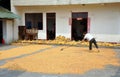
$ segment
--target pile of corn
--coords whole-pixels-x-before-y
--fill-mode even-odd
[[[108,47],[120,46],[120,44],[113,43],[105,42],[98,42],[98,45],[101,46],[110,46]]]
[[[72,41],[68,38],[66,38],[63,36],[60,36],[56,37],[56,39],[51,41],[52,40],[49,41],[50,40],[47,41],[46,42],[50,41],[48,42],[52,44],[64,45],[68,44],[66,45],[76,45],[78,43],[76,41]]]
[[[67,44],[65,43],[72,41],[68,38],[63,37],[65,36],[58,36],[58,38],[57,36],[55,40],[49,40],[45,41],[45,43],[50,44],[61,44],[62,45]]]
[[[21,42],[22,45],[27,44],[51,44],[64,45],[75,45],[80,46],[78,45],[88,46],[89,44],[89,42],[73,41],[75,40],[73,40],[71,41],[70,39],[65,37],[66,36],[61,36],[61,35],[55,38],[57,39],[54,40],[20,40],[16,42],[15,43],[20,44]],[[97,46],[104,46],[111,47],[120,46],[120,43],[115,43],[101,42],[96,43],[99,45]],[[13,43],[13,44],[14,44],[14,43]]]

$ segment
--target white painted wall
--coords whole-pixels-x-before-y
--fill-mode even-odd
[[[106,42],[115,42],[120,43],[120,34],[93,34],[97,41]]]
[[[97,6],[97,7],[90,10],[95,12],[94,13],[92,12],[90,13],[89,11],[89,16],[91,20],[91,22],[90,33],[91,33],[95,36],[98,41],[113,42],[120,42],[120,21],[119,23],[120,19],[120,8],[119,10],[120,6],[118,5],[111,4],[106,5],[108,4],[101,6]],[[92,8],[91,6],[90,8]]]
[[[67,38],[71,38],[71,25],[69,25],[69,18],[71,18],[71,11],[68,8],[64,8],[64,7],[59,6],[57,7],[57,11],[56,11],[56,37],[60,35],[67,37]],[[63,9],[64,8],[64,9]]]
[[[13,21],[11,20],[3,20],[3,37],[6,45],[7,44],[8,44],[12,42],[13,40],[13,35],[14,31],[13,30]]]
[[[13,24],[13,38],[14,42],[16,40],[18,40],[18,26],[24,23],[21,22],[22,19],[24,19],[23,15],[21,19],[14,19]],[[20,15],[17,9],[14,7],[13,0],[11,0],[11,11],[15,13],[13,14],[17,14]]]
[[[15,8],[19,11],[17,11],[22,18],[21,19],[20,21],[19,19],[19,23],[21,23],[16,25],[25,25],[25,13],[43,13],[43,30],[39,30],[38,33],[38,39],[46,39],[47,38],[46,33],[46,13],[48,13],[55,12],[56,14],[56,37],[60,35],[67,36],[65,37],[71,38],[71,26],[69,24],[69,18],[71,18],[71,12],[68,8],[64,9],[65,10],[67,11],[65,13],[63,10],[63,7],[59,6],[51,6],[53,7],[49,6],[45,7],[47,6],[43,7],[22,7],[18,8],[20,7]]]
[[[119,7],[120,9],[120,4],[116,3],[118,4],[107,4],[103,5],[99,4],[93,5],[95,4],[91,5],[84,5],[86,6],[78,5],[62,6],[33,6],[15,7],[16,10],[19,15],[21,15],[22,19],[18,21],[16,25],[25,25],[25,21],[24,17],[25,13],[43,13],[43,30],[39,30],[38,37],[40,39],[46,39],[46,13],[53,12],[57,13],[56,14],[56,36],[62,35],[66,37],[71,38],[71,26],[69,24],[69,18],[71,18],[71,13],[74,12],[88,12],[88,16],[90,19],[90,33],[94,34],[98,41],[113,41],[111,42],[115,41],[115,42],[119,41],[120,37],[120,11]]]
[[[62,5],[75,4],[95,4],[98,3],[96,4],[103,3],[113,3],[120,2],[120,0],[51,0],[53,1],[49,0],[28,0],[30,1],[24,0],[11,0],[15,6],[23,6],[36,5],[34,6],[39,5]]]
[[[117,7],[110,5],[112,6],[108,5],[110,6],[105,5],[103,6],[95,6],[97,7],[90,10],[95,12],[93,13],[92,11],[90,15],[89,13],[89,17],[91,18],[91,28],[90,32],[92,33],[101,34],[119,34],[119,25],[120,21],[119,23],[120,13],[119,8],[120,6],[115,6]]]
[[[46,15],[43,11],[43,30],[39,30],[38,33],[38,39],[46,39],[47,38],[46,33]]]

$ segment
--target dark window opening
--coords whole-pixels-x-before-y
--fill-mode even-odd
[[[42,13],[26,13],[25,16],[25,20],[26,28],[28,29],[37,28],[39,30],[43,30],[43,17]]]

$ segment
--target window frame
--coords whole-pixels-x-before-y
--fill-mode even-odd
[[[43,30],[43,13],[25,13],[25,25],[27,29],[37,28],[39,30]],[[39,17],[41,18],[38,18]]]

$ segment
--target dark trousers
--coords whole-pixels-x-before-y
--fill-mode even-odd
[[[89,50],[92,50],[92,43],[94,43],[95,47],[98,48],[98,46],[96,40],[94,38],[90,40],[89,43]]]

